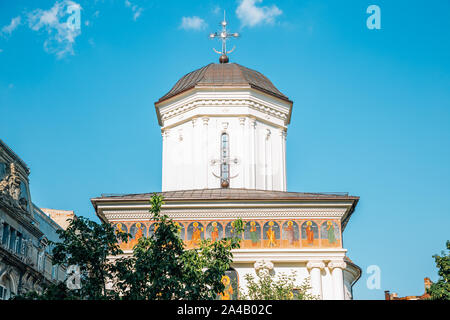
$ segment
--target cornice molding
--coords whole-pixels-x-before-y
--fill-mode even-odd
[[[176,210],[170,210],[164,211],[170,218],[191,220],[194,218],[198,220],[217,219],[227,219],[239,217],[244,219],[249,218],[271,219],[282,218],[336,218],[340,219],[346,212],[346,208],[338,209],[301,209],[297,210],[287,209],[270,209],[266,208],[232,209],[218,209],[198,209]],[[151,219],[151,214],[146,210],[105,210],[101,212],[109,221],[116,220],[134,220]]]
[[[281,111],[281,110],[262,103],[251,97],[247,98],[229,98],[227,99],[201,98],[183,103],[177,105],[170,109],[166,111],[161,111],[161,120],[166,121],[196,108],[204,106],[242,106],[251,108],[279,119],[285,121],[288,119],[289,113],[289,109],[287,112]]]

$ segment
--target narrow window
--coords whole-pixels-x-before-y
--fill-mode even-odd
[[[18,232],[17,234],[16,245],[16,252],[17,254],[21,254],[22,252],[22,242],[23,238],[22,234]]]
[[[227,133],[223,133],[221,137],[221,187],[226,188],[229,186],[229,137]]]
[[[16,239],[16,233],[15,229],[11,228],[10,229],[10,236],[9,249],[13,251],[15,251]]]
[[[3,226],[3,231],[2,244],[6,246],[6,247],[8,246],[9,238],[9,228],[8,224],[4,223]]]

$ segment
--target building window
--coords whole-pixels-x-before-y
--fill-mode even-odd
[[[38,271],[40,271],[44,272],[45,270],[45,250],[42,250],[38,255],[37,267]]]
[[[10,227],[10,231],[9,248],[10,250],[15,251],[16,241],[16,233],[15,229],[14,229]]]
[[[53,265],[52,268],[52,278],[53,280],[57,280],[58,276],[58,265]]]
[[[229,157],[229,136],[227,133],[223,133],[221,137],[221,187],[226,188],[229,186],[229,176],[230,172]]]
[[[21,254],[22,248],[23,237],[21,233],[18,232],[17,235],[16,243],[16,247],[15,249],[17,250],[15,250],[17,254]]]
[[[26,184],[22,181],[21,180],[20,187],[20,191],[19,202],[21,205],[25,210],[29,210],[29,201],[27,188]]]
[[[0,285],[0,300],[6,300],[7,291],[6,291],[7,289],[3,286]]]
[[[9,238],[9,225],[5,223],[3,225],[3,229],[2,244],[6,247],[8,246]]]
[[[10,298],[12,290],[10,289],[12,288],[11,284],[11,280],[9,276],[7,275],[5,276],[3,276],[0,280],[0,300],[7,300]]]

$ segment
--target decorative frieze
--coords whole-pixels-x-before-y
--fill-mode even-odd
[[[171,119],[191,110],[197,107],[208,106],[219,106],[223,105],[236,106],[243,106],[248,107],[257,111],[268,114],[274,117],[285,121],[289,115],[288,110],[285,112],[283,112],[267,105],[254,101],[250,99],[223,99],[219,100],[215,99],[200,99],[202,100],[197,100],[178,105],[165,112],[161,112],[161,118],[163,121]]]

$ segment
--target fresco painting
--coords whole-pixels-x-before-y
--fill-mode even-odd
[[[321,225],[321,245],[324,246],[335,247],[339,247],[340,245],[340,232],[339,227],[337,223],[331,220],[326,220],[328,221],[324,221]]]
[[[217,299],[220,300],[237,300],[238,296],[238,276],[237,272],[233,269],[225,271],[225,275],[222,278],[222,283],[224,284],[225,288],[223,292],[218,294]]]
[[[289,220],[289,221],[283,223],[282,242],[282,247],[298,247],[299,245],[299,229],[298,225],[295,221]]]
[[[319,232],[317,224],[313,221],[310,220],[303,222],[301,229],[301,239],[302,237],[301,245],[304,247],[318,247],[319,245]]]
[[[210,239],[213,242],[220,240],[223,238],[223,226],[219,223],[217,221],[213,221],[208,224],[206,228],[206,239]]]
[[[264,247],[269,248],[278,247],[280,244],[279,239],[280,241],[280,228],[278,223],[274,221],[269,221],[264,225],[263,232],[263,239],[264,239],[263,243]]]
[[[242,245],[242,247],[257,247],[261,245],[261,227],[259,223],[255,221],[248,221],[245,223],[244,234],[244,239]]]
[[[149,236],[152,236],[158,227],[158,224],[156,223],[152,223],[149,228]]]
[[[245,249],[282,248],[322,248],[332,247],[338,248],[342,247],[340,224],[339,220],[280,219],[280,220],[263,219],[245,220],[241,244],[241,248]],[[197,247],[202,239],[209,239],[213,241],[218,241],[226,237],[236,237],[233,225],[233,220],[221,220],[205,221],[183,220],[185,221],[174,221],[178,227],[180,237],[185,242],[186,248],[192,248]],[[126,242],[119,242],[120,247],[124,250],[132,250],[133,246],[138,243],[139,238],[153,235],[158,225],[149,221],[144,222],[115,222],[114,227],[115,233],[124,232],[129,232],[133,236]]]
[[[199,242],[204,239],[204,229],[203,224],[200,223],[196,221],[189,224],[187,232],[190,247],[191,246],[197,246],[201,243]]]
[[[118,223],[114,225],[114,229],[116,234],[123,233],[128,233],[128,230],[125,224],[121,223]],[[119,245],[127,243],[119,239],[118,241]]]
[[[227,238],[233,238],[237,236],[238,236],[235,230],[233,222],[235,221],[231,221],[227,223],[225,229],[225,234]],[[242,235],[241,236],[242,238]]]
[[[130,229],[131,238],[128,242],[128,244],[129,248],[133,248],[139,241],[140,238],[145,237],[147,236],[146,225],[140,222],[137,222],[132,225]]]
[[[178,234],[183,241],[185,241],[185,227],[183,223],[175,222],[174,222],[177,227],[178,233]]]

